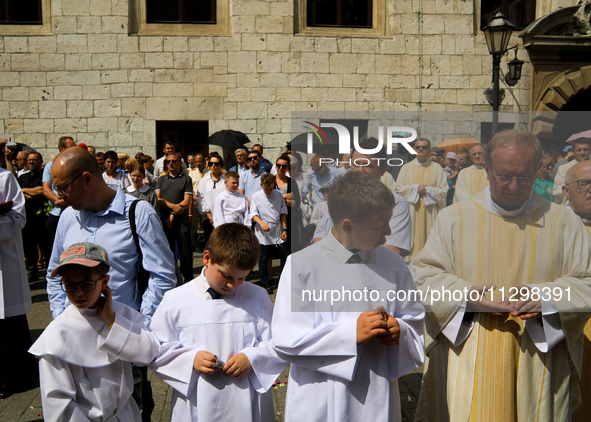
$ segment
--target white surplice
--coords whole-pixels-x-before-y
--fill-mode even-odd
[[[371,310],[381,305],[398,320],[400,327],[400,340],[398,345],[386,347],[375,338],[361,346],[357,346],[357,322],[360,312],[292,312],[292,306],[305,289],[325,289],[332,273],[331,287],[336,287],[338,274],[360,272],[368,277],[353,277],[357,287],[363,289],[377,266],[392,290],[408,292],[415,289],[411,275],[402,258],[390,249],[383,247],[371,252],[360,253],[365,264],[342,265],[353,255],[329,233],[324,239],[289,257],[282,273],[276,300],[272,326],[274,346],[280,357],[291,363],[285,411],[285,422],[304,421],[308,422],[357,421],[388,422],[401,420],[401,414],[397,378],[420,366],[424,360],[423,320],[424,314],[422,305],[408,296],[406,301],[379,301],[366,309]]]
[[[274,189],[269,196],[262,190],[254,193],[252,197],[249,217],[258,216],[262,221],[268,225],[270,229],[268,232],[264,232],[259,224],[255,224],[255,234],[261,245],[273,245],[280,244],[284,242],[281,238],[283,226],[281,220],[281,214],[287,215],[287,208],[283,196],[278,190]]]
[[[286,365],[277,355],[272,347],[270,324],[273,306],[265,290],[248,282],[219,299],[213,301],[206,291],[209,286],[203,273],[191,282],[166,293],[151,321],[150,328],[162,344],[162,352],[150,367],[163,380],[174,388],[172,400],[171,421],[184,422],[239,421],[243,422],[258,421],[275,421],[271,394],[268,390]],[[239,353],[245,353],[253,368],[244,378],[235,378],[221,371],[208,375],[202,375],[193,369],[194,356],[201,350],[211,352],[224,362]]]
[[[46,328],[29,352],[40,357],[39,363],[41,394],[44,417],[48,421],[140,422],[141,418],[137,404],[131,397],[133,390],[133,378],[130,361],[140,365],[146,365],[155,358],[159,350],[158,342],[145,326],[147,319],[139,313],[126,305],[114,301],[115,322],[112,328],[98,315],[96,309],[78,310],[75,306],[70,306]]]
[[[24,263],[24,256],[21,232],[26,223],[25,206],[25,199],[16,179],[10,171],[0,168],[0,204],[9,201],[13,202],[12,209],[5,213],[0,213],[0,319],[3,319],[24,314],[31,310],[32,304],[27,275]]]
[[[215,200],[215,204],[213,213],[214,227],[217,227],[222,224],[227,223],[233,223],[246,224],[248,209],[248,203],[246,197],[242,194],[238,192],[231,192],[227,190],[218,194]]]

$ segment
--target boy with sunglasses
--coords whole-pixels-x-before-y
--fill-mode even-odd
[[[106,250],[100,246],[89,242],[72,244],[60,255],[60,264],[52,272],[51,277],[59,275],[61,287],[72,304],[48,326],[28,352],[40,357],[39,363],[41,395],[45,420],[66,420],[71,421],[94,420],[142,421],[139,409],[132,397],[133,388],[132,361],[139,365],[147,365],[157,356],[160,348],[157,340],[146,328],[147,319],[135,310],[121,303],[112,300],[112,292],[108,286],[110,266]]]

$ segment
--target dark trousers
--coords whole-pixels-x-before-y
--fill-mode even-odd
[[[268,274],[267,263],[268,259],[275,259],[280,258],[281,264],[281,270],[282,270],[289,254],[289,251],[284,243],[277,245],[260,245],[259,271],[260,279],[261,279],[260,283],[261,287],[267,287],[269,284],[271,274]]]
[[[52,240],[48,231],[45,217],[37,216],[27,216],[27,221],[25,226],[22,231],[23,248],[25,252],[27,273],[30,275],[38,275],[37,262],[39,259],[39,255],[37,247],[38,242],[47,260],[49,260],[51,253],[51,249]]]
[[[165,234],[172,252],[175,253],[175,240],[178,246],[180,254],[180,262],[181,260],[180,268],[185,284],[193,279],[193,253],[191,239],[190,227],[188,222],[179,221],[175,219],[173,222],[172,229],[167,228],[165,224],[163,223]]]
[[[4,362],[0,366],[0,385],[5,385],[15,390],[19,391],[25,387],[32,381],[38,379],[38,365],[35,357],[27,352],[32,345],[27,319],[25,314],[2,319],[0,319],[0,362]]]
[[[46,221],[48,232],[49,230],[51,248],[53,248],[53,245],[59,220],[60,217],[49,214]]]
[[[205,238],[205,242],[206,244],[214,229],[213,225],[211,223],[207,217],[208,216],[204,216],[202,221],[202,225],[204,233]]]

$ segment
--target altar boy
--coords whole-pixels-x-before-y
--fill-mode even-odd
[[[28,352],[40,357],[39,365],[41,396],[45,421],[141,421],[141,416],[137,405],[132,398],[133,380],[131,361],[139,365],[146,365],[158,355],[159,345],[154,336],[147,330],[145,317],[130,307],[112,300],[112,292],[108,286],[110,266],[106,249],[92,243],[85,242],[71,245],[60,255],[60,264],[52,271],[51,278],[60,275],[62,288],[66,293],[71,305],[47,327]]]
[[[188,283],[166,293],[152,319],[150,328],[162,344],[162,352],[150,367],[163,380],[174,388],[171,406],[171,422],[203,421],[275,421],[271,393],[266,393],[286,365],[275,353],[272,346],[270,323],[273,305],[264,289],[244,281],[258,260],[259,244],[253,232],[246,226],[236,223],[227,223],[215,228],[205,247],[203,259],[204,268],[200,276]]]
[[[261,184],[262,190],[254,193],[252,197],[250,208],[250,216],[255,224],[254,228],[256,236],[260,244],[259,272],[260,278],[260,285],[272,294],[274,291],[267,263],[269,259],[280,258],[282,270],[289,254],[289,251],[285,243],[287,239],[287,207],[282,194],[275,188],[276,182],[275,176],[268,173],[261,176]]]
[[[424,310],[419,298],[410,295],[415,288],[410,273],[401,257],[383,245],[390,232],[389,223],[394,205],[394,198],[389,189],[380,182],[361,172],[348,172],[335,182],[328,198],[328,208],[334,223],[332,230],[324,239],[289,257],[281,277],[275,305],[272,326],[274,344],[279,356],[291,363],[285,410],[285,421],[327,422],[338,421],[368,421],[379,422],[400,421],[401,415],[397,378],[422,364],[424,360],[423,318]]]
[[[247,221],[247,216],[249,204],[245,196],[238,191],[239,181],[239,175],[235,172],[228,172],[225,177],[226,190],[219,193],[216,197],[213,216],[214,227],[227,223],[238,223],[249,224],[250,220]]]

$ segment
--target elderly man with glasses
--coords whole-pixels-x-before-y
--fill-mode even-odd
[[[408,203],[412,222],[412,237],[411,258],[414,258],[423,247],[439,211],[445,207],[448,188],[447,178],[441,166],[430,160],[430,140],[420,138],[415,141],[414,146],[416,154],[416,159],[404,165],[401,170],[397,179],[395,191],[405,198]]]
[[[245,172],[248,171],[249,168],[247,164],[247,157],[248,151],[244,148],[240,148],[235,151],[235,153],[237,164],[237,165],[230,168],[229,171],[238,173],[240,175]]]
[[[554,181],[553,192],[556,204],[568,204],[568,199],[563,194],[562,187],[565,183],[565,176],[567,171],[582,161],[588,160],[591,153],[591,138],[577,138],[573,143],[574,159],[569,163],[559,167]]]
[[[569,202],[565,207],[572,210],[582,221],[591,239],[591,161],[587,160],[572,167],[566,172],[565,183],[562,188],[563,193]],[[588,420],[588,412],[585,410],[590,408],[591,404],[591,379],[584,375],[591,373],[591,319],[585,326],[584,332],[583,349],[583,365],[581,383],[580,390],[581,388],[582,405],[580,409],[573,414],[573,422],[582,422]]]
[[[175,252],[175,241],[178,246],[181,258],[180,270],[186,283],[193,279],[193,252],[191,242],[189,209],[191,205],[193,194],[191,178],[182,171],[182,163],[180,154],[176,152],[171,152],[166,157],[165,163],[168,169],[167,173],[158,179],[155,190],[161,212],[161,216],[164,229],[171,251]]]
[[[425,246],[413,261],[415,283],[423,295],[427,316],[425,320],[425,346],[428,359],[415,420],[460,421],[515,421],[520,420],[567,421],[580,405],[579,381],[581,376],[583,344],[581,334],[588,318],[591,299],[590,239],[579,218],[571,212],[546,200],[532,190],[543,152],[540,143],[532,133],[520,131],[504,131],[495,135],[486,147],[484,168],[491,186],[468,199],[456,203],[440,212]],[[426,292],[443,293],[438,297]]]

